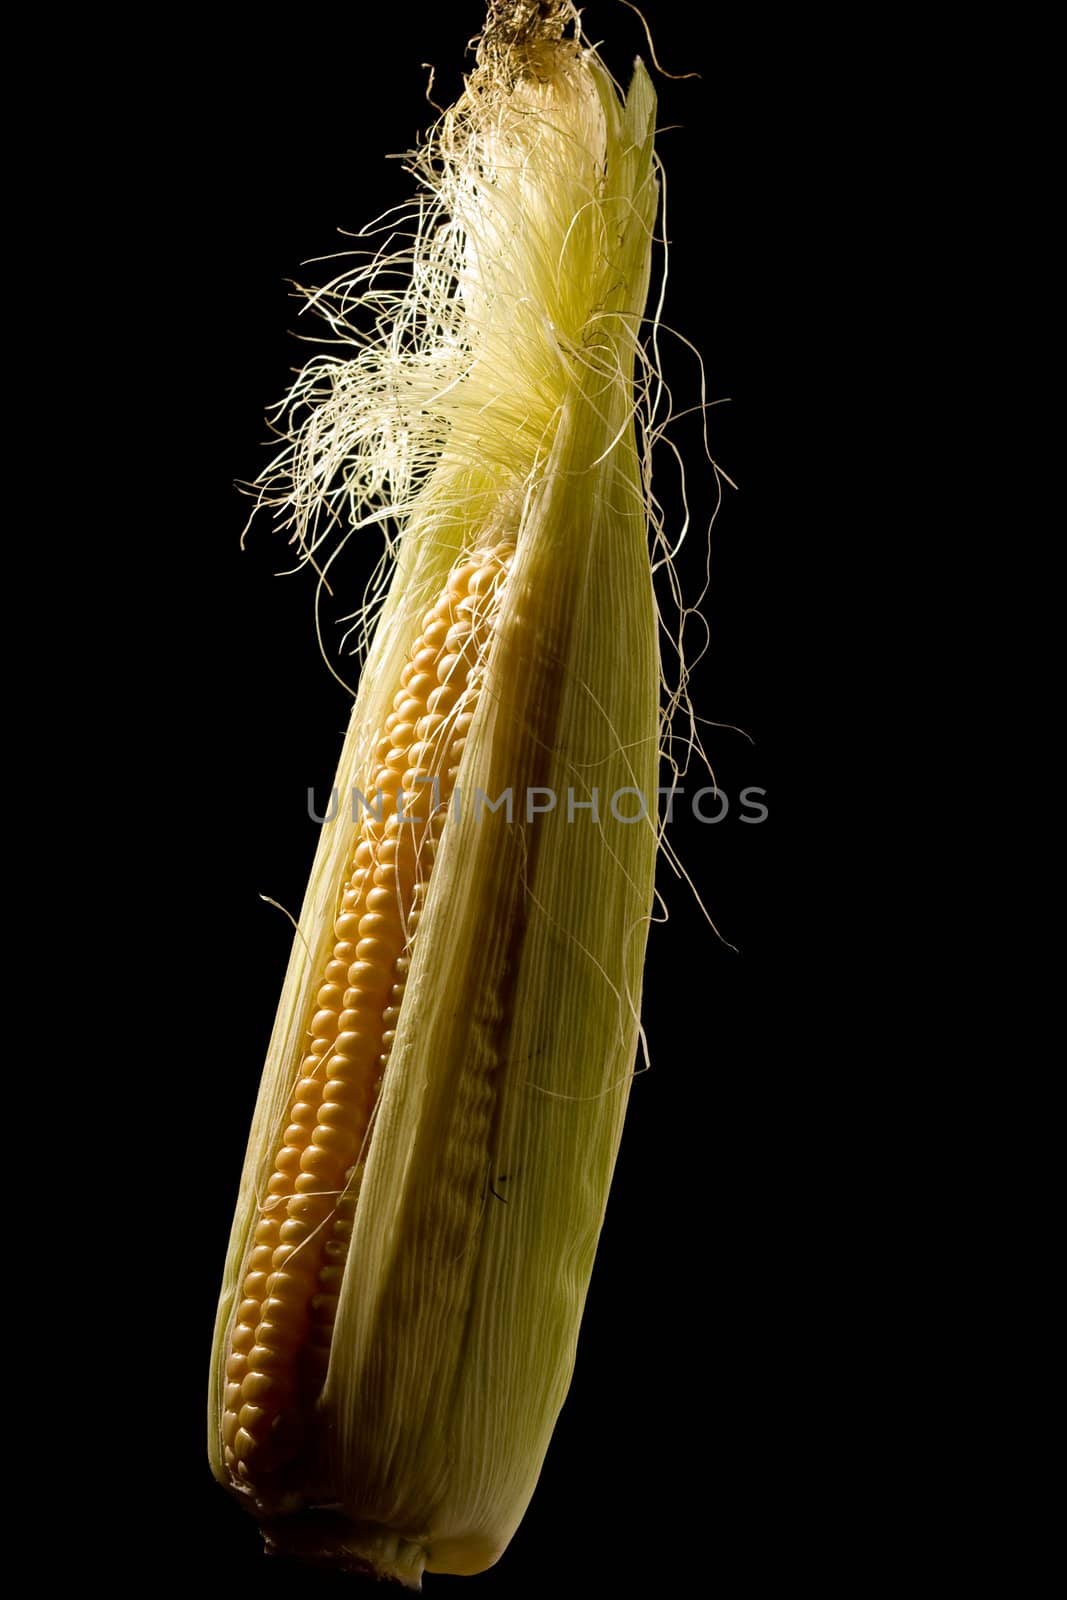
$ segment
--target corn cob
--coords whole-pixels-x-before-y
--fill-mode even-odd
[[[423,211],[407,287],[377,345],[310,367],[294,391],[291,437],[274,473],[305,551],[318,552],[315,512],[344,510],[354,527],[390,511],[402,526],[396,563],[356,699],[336,781],[344,804],[322,833],[261,1084],[224,1275],[212,1359],[208,1446],[214,1474],[255,1513],[271,1546],[418,1584],[423,1570],[474,1573],[497,1560],[527,1506],[566,1390],[638,1044],[640,987],[655,865],[659,671],[645,481],[635,435],[634,369],[656,203],[652,145],[655,98],[640,62],[623,102],[596,55],[565,36],[570,4],[493,3],[475,74],[420,163],[435,204]]]

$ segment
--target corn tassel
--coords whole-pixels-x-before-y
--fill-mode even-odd
[[[323,827],[261,1083],[225,1269],[212,1358],[208,1445],[214,1474],[255,1513],[271,1546],[419,1585],[422,1571],[477,1573],[499,1558],[527,1506],[567,1387],[638,1045],[641,974],[654,885],[659,669],[645,483],[635,435],[634,370],[656,204],[652,146],[655,98],[640,62],[623,103],[597,56],[562,36],[571,7],[496,4],[465,96],[444,120],[420,165],[430,193],[392,320],[353,360],[314,362],[294,391],[290,438],[265,493],[287,504],[305,552],[319,551],[316,511],[343,512],[354,527],[391,512],[402,526],[395,567],[369,650],[337,774],[338,816]],[[346,290],[324,305],[340,327]]]

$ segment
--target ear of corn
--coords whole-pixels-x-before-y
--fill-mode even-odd
[[[404,524],[395,570],[364,671],[338,771],[339,816],[323,828],[264,1071],[227,1259],[212,1360],[208,1445],[214,1474],[248,1504],[274,1546],[418,1583],[422,1570],[475,1573],[497,1559],[524,1513],[565,1394],[637,1050],[641,975],[655,863],[659,669],[643,475],[634,434],[634,366],[656,201],[652,161],[654,94],[640,62],[624,103],[600,63],[547,24],[518,27],[518,5],[487,38],[465,98],[446,119],[424,165],[443,208],[422,231],[414,256],[430,273],[430,335],[412,351],[321,368],[296,397],[316,404],[281,460],[303,538],[308,486],[340,471],[344,501],[382,491]],[[381,399],[383,373],[405,386],[406,435]],[[351,792],[384,792],[381,819],[348,815]],[[405,308],[426,293],[415,271]]]

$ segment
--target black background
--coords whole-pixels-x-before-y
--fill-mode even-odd
[[[100,112],[88,187],[119,196],[108,246],[132,291],[100,320],[99,349],[108,352],[135,464],[118,562],[140,601],[113,644],[117,685],[134,657],[152,707],[127,692],[118,744],[128,755],[127,822],[164,846],[169,898],[160,937],[165,979],[148,995],[167,1085],[145,1084],[165,1185],[143,1173],[149,1228],[168,1265],[138,1289],[152,1308],[168,1378],[164,1407],[124,1376],[100,1400],[120,1458],[140,1460],[129,1427],[150,1443],[151,1468],[115,1500],[129,1535],[108,1563],[134,1575],[161,1561],[182,1581],[243,1582],[279,1594],[290,1573],[263,1557],[256,1529],[206,1469],[204,1403],[212,1319],[247,1127],[292,932],[263,894],[297,912],[317,837],[305,809],[307,786],[329,789],[350,703],[317,652],[310,575],[281,576],[289,553],[263,518],[238,545],[248,506],[233,485],[256,475],[266,457],[264,416],[309,352],[292,337],[298,314],[286,280],[318,281],[333,268],[302,264],[345,247],[337,229],[354,230],[411,192],[399,161],[431,119],[423,62],[436,64],[435,100],[453,100],[481,14],[477,0],[414,13],[410,7],[249,20],[227,39],[175,24],[166,74],[148,55]],[[680,804],[673,841],[722,937],[711,930],[686,884],[660,871],[669,920],[650,937],[644,1016],[653,1066],[637,1078],[580,1344],[576,1376],[530,1510],[502,1562],[480,1580],[428,1579],[428,1587],[521,1595],[552,1586],[577,1595],[627,1585],[679,1593],[704,1568],[744,1576],[746,1588],[778,1573],[797,1539],[797,1482],[810,1480],[818,1430],[804,1367],[811,1341],[813,1175],[797,1148],[819,1115],[797,1059],[797,986],[789,974],[804,920],[788,902],[782,845],[790,829],[780,725],[793,662],[785,630],[798,467],[784,420],[812,375],[798,366],[788,334],[808,246],[789,83],[791,41],[651,0],[644,6],[664,68],[700,79],[657,77],[672,253],[665,318],[704,355],[713,455],[733,480],[711,534],[710,645],[690,687],[699,715],[747,731],[705,728],[706,745],[732,810],[718,826],[696,825]],[[692,418],[673,432],[688,466],[693,525],[678,565],[689,594],[701,586],[716,485]],[[645,45],[641,22],[620,4],[589,5],[584,25],[620,79]],[[683,344],[666,337],[662,349],[679,410],[700,400],[698,366]],[[737,795],[746,784],[766,789],[767,822],[742,824]],[[343,567],[350,609],[375,553],[368,548]],[[304,1592],[364,1592],[359,1581],[309,1573]],[[676,526],[681,508],[667,451],[658,490]],[[151,889],[149,872],[128,890],[132,907]]]

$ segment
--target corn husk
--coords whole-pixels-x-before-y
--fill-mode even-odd
[[[643,468],[635,434],[634,373],[656,203],[652,145],[655,98],[640,62],[624,102],[596,56],[543,29],[487,35],[478,72],[420,164],[431,193],[420,218],[426,324],[413,345],[373,368],[331,358],[306,376],[293,406],[305,408],[279,465],[306,549],[316,545],[307,509],[331,474],[352,524],[367,520],[371,491],[395,511],[403,529],[337,770],[338,814],[322,831],[267,1057],[227,1256],[212,1363],[208,1442],[214,1473],[247,1503],[276,1547],[418,1583],[423,1571],[477,1573],[500,1557],[530,1500],[568,1384],[638,1045],[642,964],[654,888],[659,669]],[[506,538],[516,551],[484,664],[484,680],[411,955],[409,981],[365,1159],[325,1386],[315,1408],[313,1452],[282,1494],[262,1497],[226,1471],[219,1440],[222,1374],[241,1276],[328,950],[354,824],[345,797],[367,788],[374,746],[421,618],[459,557]],[[513,815],[474,806],[477,790],[495,799],[510,789]],[[389,369],[403,409],[391,415],[379,398]],[[557,797],[554,809],[526,816],[529,792]]]

